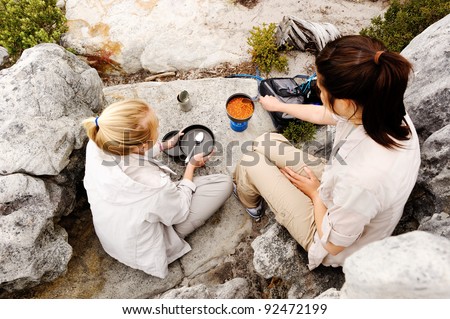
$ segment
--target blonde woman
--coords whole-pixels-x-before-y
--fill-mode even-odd
[[[139,269],[151,275],[163,278],[168,275],[168,265],[191,250],[184,238],[201,225],[221,206],[230,195],[232,190],[232,179],[228,176],[219,174],[197,177],[193,177],[195,169],[204,165],[210,157],[200,154],[195,155],[187,165],[182,180],[178,183],[172,182],[169,175],[171,169],[152,159],[163,150],[173,147],[179,138],[179,133],[169,141],[162,143],[158,142],[158,119],[154,111],[146,102],[139,100],[126,100],[109,105],[99,117],[93,117],[83,121],[89,140],[86,152],[86,166],[84,182],[91,208],[96,233],[103,247],[108,254],[119,261],[133,268]]]

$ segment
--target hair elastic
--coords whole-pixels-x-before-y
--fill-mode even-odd
[[[379,60],[380,56],[386,51],[377,51],[374,56],[374,60],[375,64],[379,65],[377,64],[379,64]]]
[[[98,119],[100,117],[96,117],[94,121],[97,128],[99,128]]]

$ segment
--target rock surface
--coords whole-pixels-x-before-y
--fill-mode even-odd
[[[59,46],[52,44],[41,44],[25,51],[15,65],[0,72],[0,103],[1,107],[0,118],[0,148],[5,151],[0,154],[0,175],[11,174],[19,172],[34,175],[58,175],[69,163],[69,157],[73,150],[81,148],[86,137],[80,124],[80,120],[98,111],[103,103],[102,83],[96,71],[88,66],[74,55]]]
[[[450,126],[450,110],[448,106],[450,99],[450,63],[448,47],[450,28],[450,15],[447,16],[429,27],[411,41],[409,45],[402,51],[403,55],[413,63],[414,74],[405,93],[405,103],[408,112],[415,125],[421,144],[422,161],[417,184],[405,209],[405,219],[415,220],[416,225],[420,224],[421,220],[436,213],[450,212],[450,193],[448,185],[450,185],[450,150],[449,146]]]
[[[290,279],[298,272],[298,265],[300,265],[301,261],[297,251],[297,242],[278,224],[274,224],[268,228],[266,232],[254,240],[251,245],[254,250],[254,254],[253,263],[256,271],[267,279],[274,277],[280,277]]]
[[[172,290],[164,294],[159,298],[164,299],[232,299],[245,299],[248,295],[248,285],[246,280],[242,278],[235,278],[223,284],[215,286],[206,286],[202,284],[191,287],[184,287]]]
[[[9,56],[7,49],[1,46],[0,47],[0,70],[8,60]]]
[[[346,279],[340,293],[340,298],[450,298],[450,240],[423,231],[415,231],[409,233],[389,238],[369,244],[349,257],[345,262],[343,269]]]
[[[424,219],[418,229],[419,230],[426,231],[450,239],[450,215],[446,213],[442,213],[438,214],[435,214],[431,217]]]
[[[322,266],[312,272],[307,268],[308,261],[307,252],[302,249],[290,235],[287,230],[276,222],[272,213],[270,213],[272,219],[263,231],[262,235],[259,236],[250,244],[254,250],[253,262],[255,270],[262,276],[267,279],[272,279],[272,284],[281,286],[284,285],[288,293],[284,292],[283,298],[314,298],[320,293],[332,287],[339,287],[343,284],[344,278],[341,268],[325,267]]]
[[[72,249],[67,242],[67,232],[55,223],[64,215],[69,214],[75,206],[76,184],[81,180],[84,166],[84,155],[80,151],[86,138],[80,126],[80,119],[91,115],[100,109],[103,103],[102,83],[96,71],[60,46],[49,44],[44,44],[25,51],[19,61],[13,66],[0,72],[0,172],[0,288],[11,290],[21,289],[52,280],[64,273],[67,269],[67,264],[72,254]]]
[[[153,73],[211,67],[224,62],[235,64],[249,60],[248,47],[246,41],[253,26],[274,22],[278,24],[285,15],[294,15],[306,20],[333,23],[342,34],[355,33],[369,24],[372,17],[379,15],[385,6],[382,1],[372,2],[362,2],[332,0],[325,3],[317,1],[302,1],[300,6],[297,0],[273,1],[262,1],[251,9],[227,0],[187,0],[183,1],[163,0],[116,0],[99,2],[94,0],[67,0],[65,5],[69,28],[64,40],[67,46],[75,48],[79,53],[88,56],[94,64],[106,66],[109,72],[120,71],[132,73],[145,69]]]
[[[74,256],[69,264],[69,272],[55,281],[12,296],[50,298],[62,297],[85,298],[154,298],[164,292],[175,295],[207,291],[211,296],[215,296],[209,288],[224,284],[235,278],[244,278],[248,288],[239,290],[235,297],[247,297],[260,298],[265,297],[284,298],[291,287],[295,284],[295,288],[291,292],[293,296],[315,296],[332,286],[341,287],[343,277],[340,269],[336,270],[323,269],[308,275],[304,253],[301,258],[293,255],[297,248],[285,230],[278,226],[278,232],[270,239],[277,242],[280,249],[287,241],[292,245],[291,267],[283,273],[275,269],[272,276],[279,278],[267,283],[252,266],[253,252],[249,243],[275,222],[267,216],[259,223],[253,223],[235,197],[231,197],[219,211],[202,227],[187,238],[192,247],[192,251],[171,265],[168,278],[161,280],[124,266],[107,255],[102,249],[93,229],[89,210],[76,211],[62,221],[63,225],[71,222],[69,229],[69,242],[74,249]],[[203,175],[217,172],[232,174],[234,166],[245,148],[249,146],[253,138],[273,128],[271,120],[267,113],[257,104],[255,113],[249,122],[249,127],[246,131],[239,133],[232,131],[225,110],[225,104],[228,97],[237,92],[245,93],[251,96],[256,95],[256,81],[249,79],[205,79],[193,81],[177,81],[165,83],[144,83],[104,88],[106,104],[128,97],[141,98],[147,100],[155,109],[160,119],[160,128],[161,134],[193,124],[203,124],[211,128],[215,134],[217,151],[206,168],[199,169],[197,173]],[[182,90],[188,90],[194,105],[192,110],[186,113],[181,111],[176,101],[176,96]],[[179,174],[173,178],[178,180],[185,168],[182,164],[164,155],[161,159]],[[187,287],[206,286],[205,290],[187,290]],[[288,271],[302,270],[296,275],[288,276]],[[171,288],[182,289],[181,292],[170,292]],[[284,260],[281,255],[278,262],[283,264]],[[72,286],[71,291],[67,291],[66,286]],[[320,278],[325,279],[324,287]],[[330,280],[333,275],[338,279]]]
[[[0,208],[1,226],[29,222],[29,214],[15,220],[17,212],[34,212],[23,203],[33,203],[42,219],[32,223],[46,225],[41,232],[45,234],[53,232],[58,235],[46,236],[42,246],[48,247],[45,257],[54,273],[36,269],[21,281],[11,281],[0,287],[0,297],[33,298],[156,298],[163,296],[169,298],[220,298],[225,295],[234,298],[312,298],[332,287],[340,289],[344,280],[341,268],[320,267],[312,271],[307,270],[307,254],[295,244],[285,229],[276,224],[269,211],[259,224],[252,221],[234,196],[202,227],[187,238],[193,249],[190,253],[170,265],[168,278],[162,280],[122,265],[104,252],[94,232],[90,212],[83,196],[79,197],[74,213],[61,219],[60,224],[70,232],[68,240],[73,249],[73,256],[70,260],[67,273],[50,283],[42,283],[34,288],[10,294],[4,291],[27,287],[40,281],[51,280],[65,271],[70,248],[65,242],[65,232],[53,224],[53,220],[72,211],[74,204],[74,183],[82,177],[83,157],[82,150],[73,150],[67,167],[64,161],[55,161],[54,176],[30,176],[20,171],[0,177],[0,199],[5,200]],[[177,81],[166,83],[143,83],[105,88],[106,104],[128,97],[141,98],[149,101],[159,114],[161,134],[195,123],[207,125],[215,132],[218,151],[208,166],[197,171],[202,175],[218,172],[230,174],[241,154],[253,139],[264,132],[272,130],[271,118],[257,105],[255,114],[250,121],[248,130],[238,134],[231,130],[225,112],[225,101],[232,93],[241,92],[254,96],[256,92],[256,81],[247,79],[206,79],[193,81]],[[382,291],[380,278],[388,285],[403,287],[419,283],[431,292],[423,297],[446,294],[440,283],[448,283],[448,240],[416,231],[409,237],[397,236],[372,245],[381,245],[378,250],[369,246],[360,250],[362,257],[355,258],[357,266],[345,266],[345,274],[351,278],[368,275],[367,282],[372,281],[376,291]],[[447,237],[449,233],[448,214],[439,212],[445,209],[446,192],[440,200],[432,198],[438,193],[439,177],[448,171],[447,122],[441,127],[435,127],[429,135],[423,135],[424,164],[421,169],[423,181],[420,186],[423,193],[414,193],[407,209],[422,223],[420,228]],[[427,66],[422,64],[419,52],[426,58],[434,50],[422,51],[423,43],[416,41],[416,47],[407,47],[415,58],[416,79],[439,78],[443,82],[448,80],[448,73],[427,73]],[[364,293],[357,292],[360,287],[350,279],[345,293],[330,289],[319,298],[334,298],[354,294],[358,297],[364,297]],[[182,90],[188,90],[193,100],[194,108],[188,113],[180,112],[175,96]],[[380,256],[390,256],[394,261],[393,273],[385,278],[384,272],[370,264],[374,258],[381,263]],[[420,119],[421,115],[415,105],[423,102],[421,95],[411,98],[416,93],[410,90],[408,104],[410,115]],[[184,166],[164,155],[161,159],[179,174],[174,179],[180,179]],[[439,108],[439,84],[429,86],[438,98],[430,97],[434,109],[429,112],[448,112]],[[396,265],[398,256],[402,256],[405,269],[411,269],[411,276],[405,276]],[[438,44],[444,42],[449,38],[437,28],[436,35]],[[80,110],[73,111],[82,118],[100,110],[97,106],[80,115]],[[436,260],[447,264],[436,270],[430,264]],[[6,267],[1,263],[0,272],[15,267],[12,263]],[[27,238],[32,238],[34,228],[29,228]],[[26,73],[19,73],[16,79],[27,78]],[[146,2],[157,6],[163,0]],[[396,247],[402,247],[402,252],[394,254]],[[241,287],[233,295],[232,287]],[[125,10],[128,2],[124,1],[121,9]],[[54,110],[54,114],[65,114],[60,110]],[[326,155],[323,147],[315,148]],[[115,1],[111,1],[109,9],[114,6]],[[373,272],[360,271],[374,268]],[[67,82],[72,86],[79,82]],[[396,276],[403,281],[395,282]],[[60,263],[53,262],[59,257]]]
[[[0,264],[0,287],[10,290],[24,288],[45,281],[52,281],[66,271],[67,264],[72,254],[72,248],[67,242],[67,233],[62,227],[53,224],[53,218],[61,211],[60,207],[65,204],[62,195],[62,188],[53,183],[44,181],[27,175],[19,173],[0,177],[0,251],[1,255]]]
[[[450,15],[449,15],[430,26],[419,35],[413,39],[405,49],[401,53],[413,63],[414,72],[414,76],[405,94],[405,104],[410,115],[415,125],[422,143],[433,133],[450,123],[450,111],[448,105],[450,98],[450,63],[448,46],[448,42],[450,31]]]

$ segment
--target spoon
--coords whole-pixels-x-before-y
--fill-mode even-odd
[[[203,141],[204,137],[204,133],[202,132],[198,132],[195,136],[195,144],[192,149],[191,151],[185,160],[186,165],[188,163],[189,163],[191,157],[197,145],[198,145]]]
[[[254,102],[258,102],[258,101],[260,97],[259,91],[258,94],[256,96],[252,97],[245,98],[243,99],[248,100]]]

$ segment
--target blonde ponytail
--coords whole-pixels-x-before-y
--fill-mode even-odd
[[[94,141],[96,140],[97,132],[98,130],[96,125],[95,122],[96,117],[91,117],[82,121],[82,125],[84,126],[86,133],[89,139]]]
[[[144,101],[136,99],[131,99],[114,103],[108,106],[99,117],[92,117],[85,119],[82,123],[90,140],[94,141],[99,148],[106,152],[121,155],[128,155],[135,149],[148,142],[151,148],[158,138],[158,119],[153,109]]]

